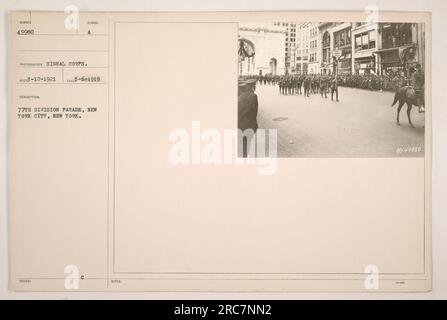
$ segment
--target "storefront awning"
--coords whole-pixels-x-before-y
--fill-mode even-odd
[[[392,48],[382,49],[375,52],[376,53],[380,54],[382,60],[381,63],[384,64],[400,64],[408,60],[409,56],[408,55],[409,50],[407,49],[413,48],[416,46],[414,45],[408,45],[406,46],[396,47]]]
[[[380,54],[384,52],[388,52],[391,51],[396,50],[398,51],[399,49],[404,50],[408,48],[416,46],[413,44],[410,45],[408,45],[399,47],[395,47],[383,49],[380,49],[374,52],[374,53],[378,53]]]

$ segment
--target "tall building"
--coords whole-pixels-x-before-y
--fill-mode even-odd
[[[309,73],[308,69],[310,60],[310,32],[312,24],[308,22],[302,23],[297,23],[296,28],[296,35],[295,58],[295,73],[300,74],[307,74]]]
[[[320,74],[321,48],[321,44],[319,40],[320,33],[319,32],[318,23],[311,23],[309,27],[309,54],[308,73],[313,74]]]
[[[243,39],[253,47],[255,53],[253,57],[243,59],[239,61],[239,74],[242,75],[267,75],[265,74],[277,75],[285,74],[286,70],[285,59],[285,45],[286,33],[283,27],[273,23],[257,24],[239,24],[239,39]]]
[[[295,73],[295,63],[296,55],[295,57],[296,43],[297,27],[297,23],[293,22],[275,22],[274,25],[283,29],[285,33],[284,50],[285,72],[288,73]]]

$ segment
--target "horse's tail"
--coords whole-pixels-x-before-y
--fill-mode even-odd
[[[395,93],[394,100],[391,106],[392,107],[396,104],[399,99],[399,91],[396,91]]]

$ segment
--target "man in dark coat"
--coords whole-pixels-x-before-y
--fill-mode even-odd
[[[258,109],[258,100],[257,96],[254,92],[256,87],[255,82],[249,80],[244,83],[239,83],[238,108],[238,143],[242,141],[242,151],[240,147],[237,149],[242,152],[242,156],[246,158],[250,151],[256,151],[254,150],[249,150],[249,147],[258,127],[257,119]],[[241,155],[239,151],[239,156]]]
[[[424,74],[421,69],[421,65],[417,63],[415,72],[411,75],[411,85],[413,86],[414,90],[420,101],[419,106],[419,110],[420,112],[424,111],[425,106],[424,101],[425,78]]]

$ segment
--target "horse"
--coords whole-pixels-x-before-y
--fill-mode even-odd
[[[399,116],[400,112],[402,108],[405,103],[407,104],[407,115],[410,126],[414,127],[412,123],[410,113],[411,115],[411,110],[413,105],[421,107],[423,103],[420,95],[416,93],[415,89],[411,86],[404,86],[397,90],[395,94],[394,100],[391,107],[395,105],[399,101],[397,112],[397,125],[400,125]]]

